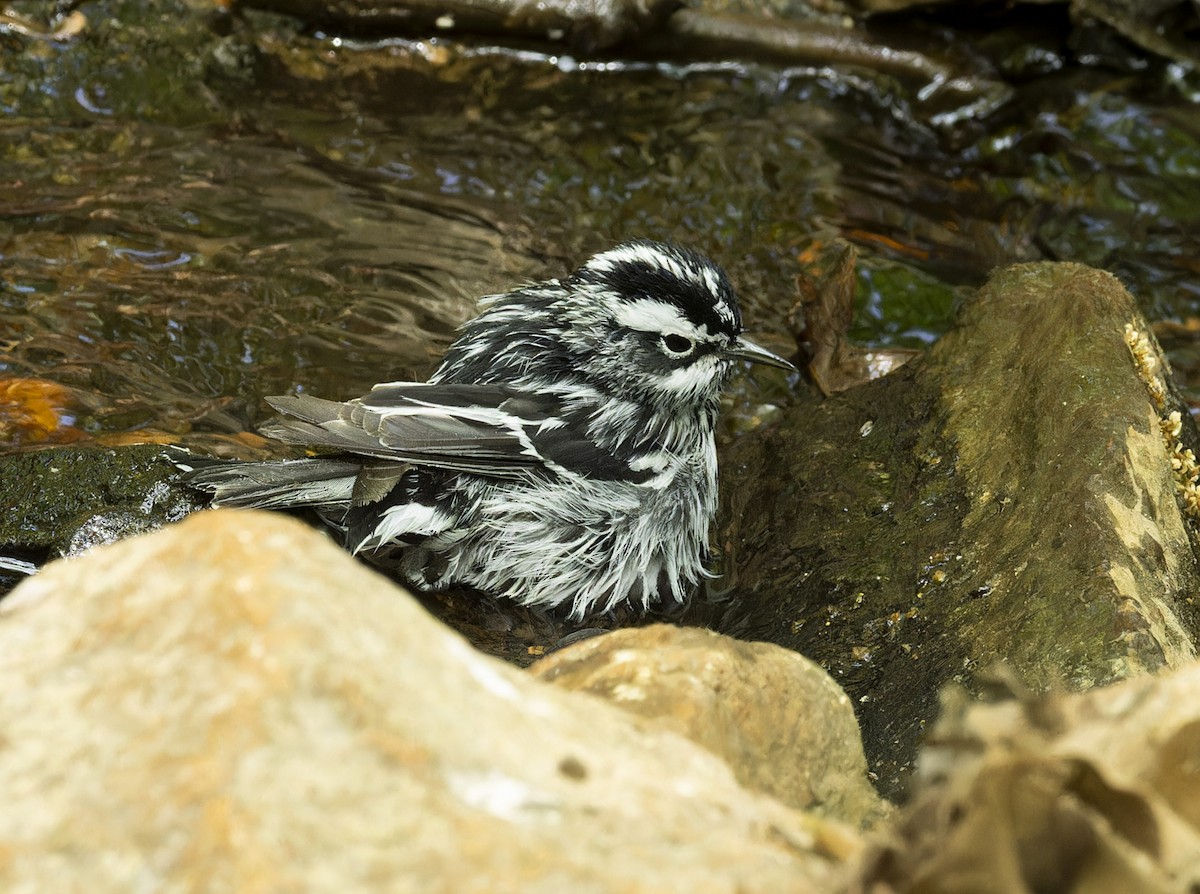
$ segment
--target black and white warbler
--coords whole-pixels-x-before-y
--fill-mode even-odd
[[[190,483],[213,494],[213,504],[279,508],[311,506],[340,533],[354,553],[395,551],[400,571],[417,586],[436,589],[459,582],[533,606],[569,605],[574,618],[630,600],[643,608],[666,595],[680,601],[703,576],[708,530],[717,504],[717,467],[714,438],[720,393],[739,359],[792,369],[792,364],[741,337],[743,326],[734,291],[722,269],[692,250],[637,240],[593,256],[572,274],[485,298],[481,314],[466,324],[427,383],[380,383],[365,396],[343,403],[303,395],[267,399],[285,418],[262,431],[280,441],[335,451],[327,457],[259,463],[212,461],[187,469]]]

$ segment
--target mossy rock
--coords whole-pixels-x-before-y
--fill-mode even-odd
[[[884,793],[900,793],[926,726],[936,715],[939,687],[954,680],[980,693],[986,687],[979,673],[1003,662],[1032,688],[1082,689],[1180,664],[1193,657],[1200,618],[1193,597],[1200,590],[1194,522],[1185,517],[1183,493],[1168,446],[1173,397],[1158,373],[1166,365],[1132,299],[1114,276],[1079,265],[1041,263],[1002,269],[961,311],[955,326],[927,355],[891,376],[822,402],[809,398],[789,410],[782,424],[736,442],[723,458],[725,491],[719,538],[729,565],[723,596],[694,606],[692,619],[737,636],[774,642],[816,658],[844,686],[858,710],[869,758]],[[1177,437],[1189,438],[1191,426],[1185,410]],[[1126,339],[1140,335],[1140,361]]]

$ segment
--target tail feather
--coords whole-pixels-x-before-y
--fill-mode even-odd
[[[183,472],[183,480],[192,486],[212,494],[212,505],[239,506],[251,508],[282,509],[307,506],[319,509],[344,509],[349,506],[362,464],[357,462],[323,458],[312,458],[266,462],[238,462],[190,457],[175,462]]]
[[[267,403],[278,412],[318,425],[339,419],[344,405],[339,402],[314,397],[307,395],[297,395],[295,396],[274,396],[266,398]]]
[[[385,459],[394,457],[396,451],[381,444],[377,434],[368,431],[360,425],[343,418],[345,404],[304,395],[267,397],[267,402],[283,416],[258,427],[261,434],[284,443],[309,447],[322,447]]]

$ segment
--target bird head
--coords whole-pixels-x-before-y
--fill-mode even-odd
[[[635,240],[593,256],[563,282],[569,295],[562,300],[563,314],[571,320],[561,335],[574,354],[574,361],[592,383],[618,395],[661,402],[665,410],[715,402],[738,361],[750,361],[794,370],[792,364],[744,338],[738,301],[724,270],[700,254],[682,247]]]

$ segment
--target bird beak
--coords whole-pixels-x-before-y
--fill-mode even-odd
[[[726,357],[732,359],[739,359],[785,369],[794,372],[798,369],[790,362],[744,338],[738,338],[721,353]]]

